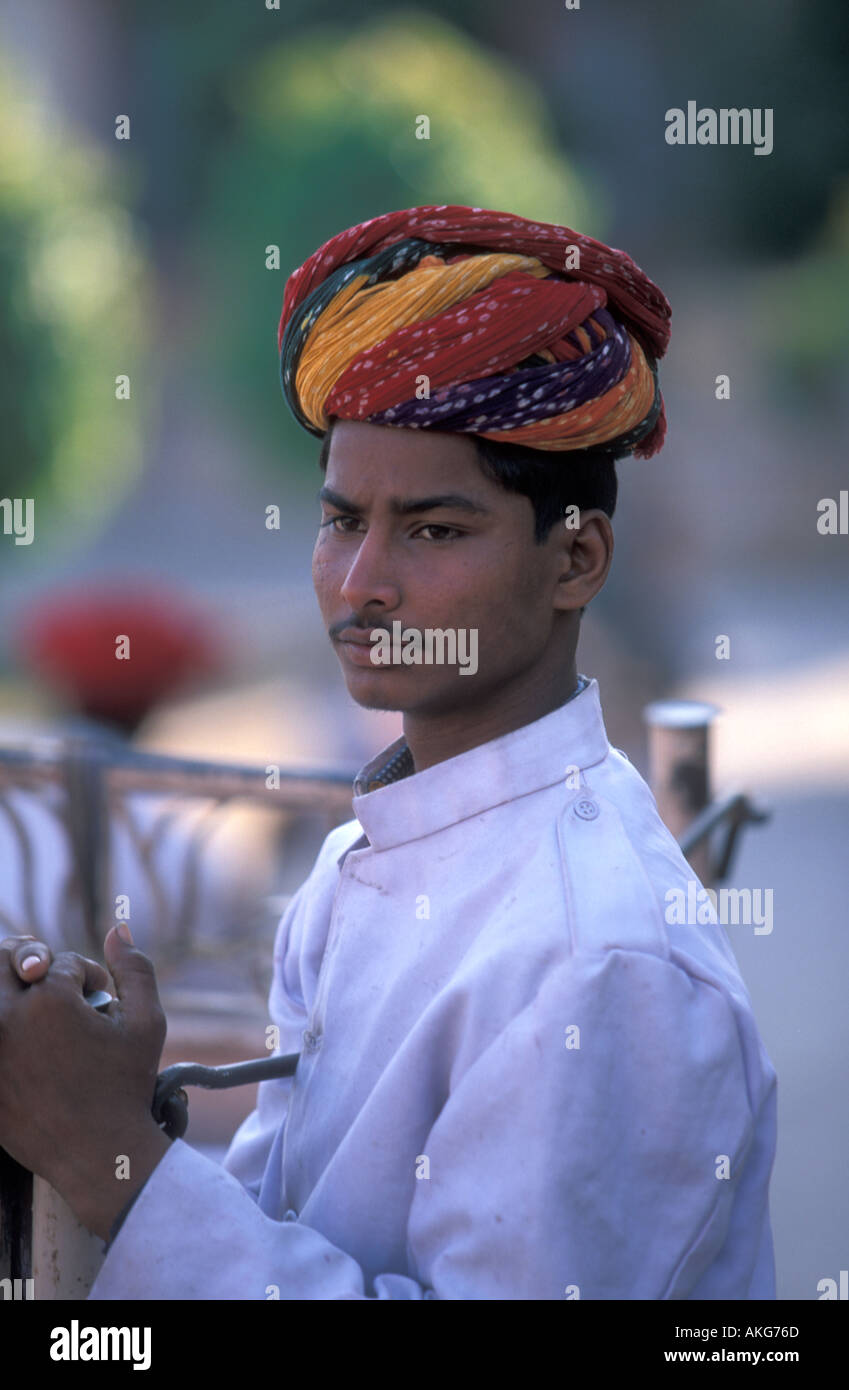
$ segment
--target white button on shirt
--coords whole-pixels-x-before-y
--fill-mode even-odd
[[[256,1108],[235,1136],[222,1167],[177,1139],[159,1163],[119,1229],[89,1297],[93,1299],[266,1299],[271,1286],[285,1299],[773,1299],[776,1291],[767,1193],[776,1144],[776,1076],[756,1027],[749,997],[721,925],[668,926],[665,895],[695,878],[635,768],[607,741],[595,679],[564,705],[529,725],[414,774],[402,738],[366,766],[355,784],[354,819],[331,832],[278,928],[269,1008],[284,1052],[302,1053],[294,1077],[261,1084]]]

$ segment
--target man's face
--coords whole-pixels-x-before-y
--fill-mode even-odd
[[[340,420],[333,429],[322,499],[322,520],[313,555],[313,580],[323,619],[336,649],[351,697],[363,707],[439,716],[471,707],[542,661],[551,644],[564,636],[553,598],[563,571],[563,557],[554,526],[546,544],[534,544],[534,512],[529,498],[506,491],[483,475],[472,439],[461,435],[386,427]],[[394,621],[409,629],[465,629],[468,674],[461,674],[461,664],[374,664],[374,643],[357,646],[345,639],[353,628],[362,640],[376,627],[392,633]],[[477,630],[477,670],[471,674],[470,632]]]

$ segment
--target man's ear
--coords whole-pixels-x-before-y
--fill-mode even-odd
[[[602,588],[608,576],[613,554],[613,534],[610,519],[605,512],[596,508],[581,513],[581,525],[577,531],[563,530],[560,539],[562,572],[557,588],[556,606],[563,610],[578,610],[581,616],[589,603]]]

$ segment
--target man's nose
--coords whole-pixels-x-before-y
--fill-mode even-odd
[[[341,596],[353,612],[362,612],[370,604],[379,604],[390,611],[400,606],[401,596],[400,585],[395,577],[389,538],[374,526],[370,526],[361,540],[341,590]]]

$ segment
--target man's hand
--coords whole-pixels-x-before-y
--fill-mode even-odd
[[[32,983],[43,978],[47,973],[54,956],[49,945],[28,934],[23,934],[0,939],[0,969],[7,954],[9,966],[23,983]],[[109,988],[109,976],[105,968],[92,961],[78,957],[87,969],[91,983],[86,985],[88,990]]]
[[[24,1166],[43,1177],[59,1191],[86,1226],[105,1239],[117,1214],[142,1186],[171,1144],[151,1116],[152,1099],[166,1028],[151,961],[112,929],[106,937],[104,951],[118,997],[105,1011],[96,1011],[82,999],[84,992],[111,986],[106,969],[71,952],[52,957],[48,947],[32,938],[8,938],[0,944],[0,1145]],[[33,954],[41,960],[25,968]]]

